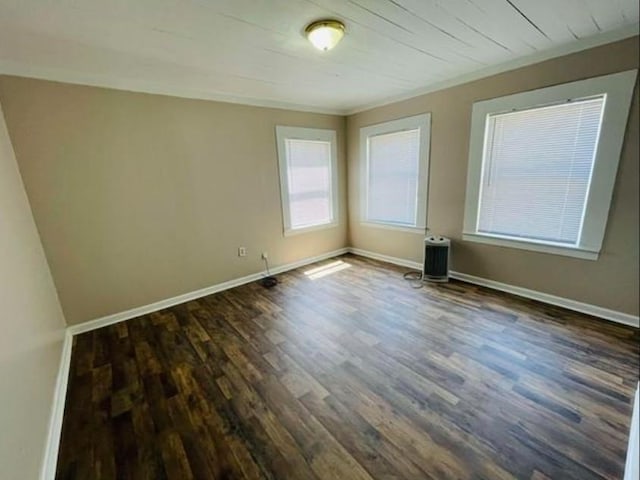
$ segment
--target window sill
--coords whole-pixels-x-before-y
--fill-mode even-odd
[[[392,224],[374,222],[366,221],[362,221],[359,225],[366,227],[385,229],[411,233],[425,235],[426,229],[425,227],[418,227],[404,226]]]
[[[551,254],[560,255],[589,260],[597,260],[599,256],[599,252],[573,247],[533,242],[523,241],[477,233],[463,232],[463,240],[486,244],[527,250]]]
[[[301,228],[293,229],[284,229],[284,235],[285,237],[298,235],[312,232],[327,229],[334,228],[338,226],[339,222],[332,222],[330,223],[310,226]]]

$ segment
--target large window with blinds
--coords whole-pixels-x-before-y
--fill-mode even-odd
[[[363,179],[362,190],[362,219],[365,224],[404,229],[424,230],[426,219],[428,172],[429,135],[430,116],[425,114],[362,128],[361,135]]]
[[[601,247],[636,72],[616,74],[477,103],[473,109],[464,239],[592,259],[596,259]]]
[[[277,126],[276,130],[284,229],[285,236],[337,225],[337,171],[336,148],[336,132],[331,130]]]
[[[487,116],[487,134],[484,153],[485,161],[481,189],[478,231],[490,234],[571,245],[576,245],[579,239],[599,134],[604,103],[604,95],[589,99],[580,99],[561,104]]]

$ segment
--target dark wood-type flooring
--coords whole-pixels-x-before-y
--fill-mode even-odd
[[[638,330],[459,282],[414,289],[400,276],[405,269],[347,254],[312,267],[344,262],[351,266],[311,279],[304,268],[278,276],[281,283],[271,291],[253,283],[75,337],[58,467],[59,479],[412,479],[577,479],[622,479],[633,395],[638,377],[639,355]]]

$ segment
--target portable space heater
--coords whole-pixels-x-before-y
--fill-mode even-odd
[[[430,236],[425,238],[424,243],[424,251],[423,280],[432,282],[448,282],[449,276],[450,239],[438,236]]]

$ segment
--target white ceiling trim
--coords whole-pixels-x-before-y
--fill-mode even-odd
[[[351,115],[379,107],[406,100],[430,93],[484,78],[501,73],[562,56],[636,36],[640,33],[640,22],[623,28],[588,37],[553,48],[489,67],[478,70],[428,85],[423,88],[400,95],[389,97],[380,101],[364,105],[348,110],[346,114]]]
[[[215,101],[252,106],[264,107],[333,115],[350,115],[451,87],[529,65],[638,35],[640,30],[640,24],[636,23],[623,28],[588,37],[553,48],[438,82],[429,84],[422,88],[399,95],[385,98],[379,101],[344,110],[325,108],[315,105],[308,105],[203,91],[185,88],[175,85],[167,85],[130,78],[126,79],[107,75],[92,75],[68,70],[42,67],[30,64],[0,60],[0,74],[21,76],[31,78],[134,92],[164,95],[183,98]]]
[[[112,89],[131,92],[162,95],[182,98],[214,101],[251,106],[264,107],[323,114],[340,115],[346,115],[347,111],[293,103],[203,91],[194,89],[183,88],[177,85],[163,85],[137,79],[125,79],[114,76],[100,75],[93,75],[65,70],[0,60],[0,75],[10,75],[80,85]]]

